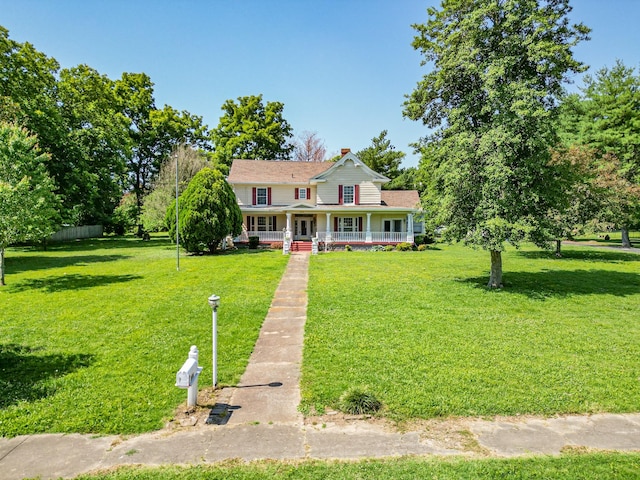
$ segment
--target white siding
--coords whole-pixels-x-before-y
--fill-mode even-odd
[[[360,204],[366,204],[379,205],[381,201],[380,185],[372,182],[370,177],[364,169],[358,167],[351,161],[346,161],[342,166],[335,168],[327,178],[326,182],[318,184],[317,194],[318,198],[318,204],[338,204],[339,200],[338,191],[338,185],[359,185],[359,196]]]

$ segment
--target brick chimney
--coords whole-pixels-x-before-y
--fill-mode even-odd
[[[341,151],[341,155],[342,157],[351,152],[350,148],[342,148]]]

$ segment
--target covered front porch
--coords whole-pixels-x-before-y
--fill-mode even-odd
[[[393,213],[364,212],[351,211],[313,213],[308,211],[279,213],[275,215],[255,216],[245,215],[245,227],[242,234],[233,241],[238,242],[248,242],[249,237],[254,236],[259,238],[260,243],[289,242],[297,241],[310,242],[314,240],[323,244],[394,244],[406,242],[410,243],[414,242],[415,227],[412,213],[399,212]]]

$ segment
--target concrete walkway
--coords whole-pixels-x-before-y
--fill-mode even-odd
[[[82,473],[128,464],[160,465],[165,464],[201,464],[236,458],[245,460],[268,459],[351,459],[407,455],[452,455],[505,457],[536,454],[559,454],[564,448],[579,447],[609,450],[640,451],[640,414],[569,416],[546,419],[529,417],[487,420],[477,419],[431,420],[417,424],[413,429],[399,431],[380,421],[345,417],[336,414],[305,422],[297,410],[300,399],[299,379],[307,301],[307,288],[309,254],[292,254],[266,317],[246,371],[237,387],[222,390],[216,398],[216,408],[224,406],[220,424],[206,424],[211,415],[207,412],[192,425],[132,437],[53,434],[0,438],[0,480],[18,480],[26,477],[57,478],[72,478]]]

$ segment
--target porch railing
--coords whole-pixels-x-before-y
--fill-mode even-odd
[[[407,242],[407,232],[371,232],[371,243],[398,243]],[[330,232],[331,242],[346,243],[366,243],[366,232]],[[320,242],[325,242],[327,238],[327,232],[318,232],[317,237]]]
[[[235,242],[248,242],[249,236],[255,236],[259,237],[261,243],[274,242],[280,242],[284,241],[284,231],[244,231],[242,234],[234,239]]]

